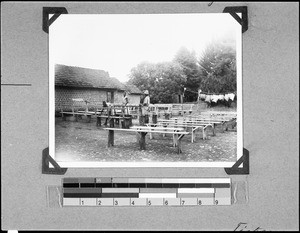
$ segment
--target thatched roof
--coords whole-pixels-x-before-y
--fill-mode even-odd
[[[125,84],[125,90],[127,91],[131,94],[141,94],[143,93],[139,88],[132,84]]]
[[[69,66],[59,64],[55,64],[55,85],[62,87],[73,87],[90,88],[113,89],[121,90],[125,90],[124,84],[121,83],[118,79],[110,77],[108,72],[102,70],[98,70],[94,69]]]

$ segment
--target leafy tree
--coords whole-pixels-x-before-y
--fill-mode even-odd
[[[235,47],[231,44],[227,44],[220,42],[215,42],[207,46],[200,59],[199,64],[201,68],[202,72],[202,79],[200,85],[200,89],[205,92],[225,93],[230,92],[236,92],[236,54]]]
[[[186,75],[187,79],[185,86],[187,90],[191,90],[192,92],[187,91],[186,93],[185,91],[185,101],[191,102],[192,101],[196,101],[197,99],[197,94],[198,90],[201,80],[201,70],[196,57],[195,51],[190,52],[187,48],[183,47],[179,49],[179,50],[175,56],[175,57],[173,61],[178,63],[182,66],[184,74]]]
[[[186,82],[186,77],[181,66],[177,63],[169,62],[153,63],[143,62],[134,67],[131,71],[128,82],[135,85],[142,90],[149,90],[150,94],[151,103],[156,103],[160,102],[165,103],[172,103],[174,94],[179,93],[182,88]]]

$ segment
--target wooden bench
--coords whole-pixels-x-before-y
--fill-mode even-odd
[[[202,129],[202,136],[203,140],[209,139],[208,138],[207,133],[207,129],[210,128],[211,128],[213,135],[215,135],[215,132],[214,125],[209,123],[200,123],[196,122],[192,123],[174,122],[168,121],[170,122],[160,122],[157,124],[147,124],[150,126],[157,126],[174,127],[178,127],[191,128],[191,140],[192,144],[195,140],[196,142],[196,131],[200,129],[201,131]]]
[[[181,119],[179,118],[171,118],[171,120],[174,120],[186,122],[193,122],[206,123],[213,124],[213,125],[215,129],[217,125],[220,125],[221,127],[221,131],[223,134],[225,129],[226,130],[228,129],[228,125],[232,118],[228,119],[222,118],[214,118],[196,117],[189,117]]]
[[[96,126],[101,126],[101,119],[103,118],[108,120],[106,121],[114,121],[111,123],[114,127],[114,123],[119,124],[121,119],[122,121],[121,126],[124,128],[129,128],[132,124],[132,116],[123,116],[107,115],[98,115],[97,118]]]
[[[192,114],[193,110],[193,108],[194,104],[182,104],[182,108],[181,113],[183,115],[187,113]]]
[[[221,122],[222,126],[222,132],[227,131],[228,129],[228,127],[230,124],[233,129],[235,127],[237,122],[235,121],[237,120],[236,116],[205,116],[201,115],[199,116],[195,116],[194,119],[198,121],[209,122],[214,122],[218,121]]]
[[[222,126],[223,122],[224,121],[216,120],[211,120],[207,121],[198,119],[191,119],[193,120],[187,119],[173,119],[175,118],[167,120],[165,119],[159,119],[158,122],[161,123],[175,123],[192,124],[203,124],[201,125],[212,124],[215,128],[215,126],[221,124]]]
[[[66,115],[71,115],[75,117],[75,121],[78,121],[78,118],[84,116],[88,117],[87,118],[87,122],[91,122],[91,116],[94,114],[90,113],[87,113],[83,111],[84,112],[69,112],[61,111],[62,119],[64,122],[66,119]]]
[[[142,130],[145,129],[150,130],[149,135],[150,139],[153,139],[153,137],[152,133],[155,133],[159,131],[159,133],[163,133],[163,137],[167,136],[166,135],[166,132],[183,132],[184,130],[184,128],[176,127],[159,127],[155,124],[152,123],[152,124],[149,123],[145,125],[147,126],[132,126],[131,128],[139,130],[142,129]],[[173,145],[176,146],[176,139],[177,135],[174,135],[173,133]]]
[[[104,128],[104,130],[108,130],[108,147],[114,146],[114,132],[117,131],[131,132],[135,132],[139,135],[138,139],[139,145],[141,150],[146,150],[146,139],[145,137],[147,133],[164,133],[169,134],[176,135],[176,137],[174,137],[175,143],[173,140],[173,146],[177,147],[177,152],[182,154],[182,150],[181,141],[184,136],[185,135],[189,134],[189,132],[181,131],[165,131],[155,130],[155,127],[149,127],[143,128],[141,127],[139,128],[122,129],[118,128]]]
[[[95,113],[88,110],[88,103],[90,102],[81,98],[74,98],[72,99],[73,103],[71,109],[73,110],[70,112],[61,110],[60,112],[62,116],[62,120],[65,121],[66,119],[66,115],[71,115],[75,117],[75,121],[78,121],[78,118],[83,116],[87,116],[87,122],[91,122],[91,116]],[[80,107],[81,109],[83,108],[86,110],[84,111],[79,111]]]

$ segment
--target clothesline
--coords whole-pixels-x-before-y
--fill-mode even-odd
[[[229,94],[233,93],[234,95],[234,92],[218,93],[216,93],[212,92],[214,93],[202,92],[202,90],[199,94],[199,92],[192,91],[187,89],[184,91],[186,91],[197,94],[213,95],[222,95]]]
[[[233,92],[219,93],[212,93],[204,92],[200,92],[200,94],[211,95],[224,95],[233,93]]]
[[[200,99],[205,101],[206,102],[217,102],[218,100],[222,100],[229,101],[229,100],[233,101],[235,97],[235,94],[234,93],[224,94],[204,94],[200,92],[200,94],[198,96],[198,100]]]

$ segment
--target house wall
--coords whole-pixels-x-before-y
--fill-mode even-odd
[[[74,103],[73,99],[77,99],[81,98],[85,100],[89,100],[91,102],[88,106],[101,106],[103,101],[107,101],[107,90],[95,89],[85,89],[73,88],[55,87],[55,111],[59,111],[62,109],[66,111],[70,111]],[[114,91],[114,103],[122,103],[123,99],[123,92],[118,91]],[[134,94],[130,95],[129,96],[129,103],[132,104],[139,104],[140,100],[140,95]],[[86,106],[85,102],[75,102],[76,107],[86,108],[84,107]]]
[[[140,94],[131,94],[129,95],[128,96],[129,104],[134,104],[138,105],[140,102]],[[114,103],[121,103],[119,104],[123,103],[123,98],[124,92],[116,91],[115,94],[115,99]]]
[[[138,94],[133,94],[129,95],[129,102],[130,104],[134,104],[138,105],[140,102],[140,96],[142,95]]]
[[[57,111],[61,110],[61,106],[66,111],[70,110],[74,103],[73,99],[77,98],[81,98],[85,100],[89,100],[91,102],[90,105],[94,105],[98,106],[102,105],[102,101],[107,101],[107,92],[106,90],[96,89],[83,89],[67,88],[55,87],[55,110]],[[76,102],[76,107],[80,106],[85,107],[85,102]]]

